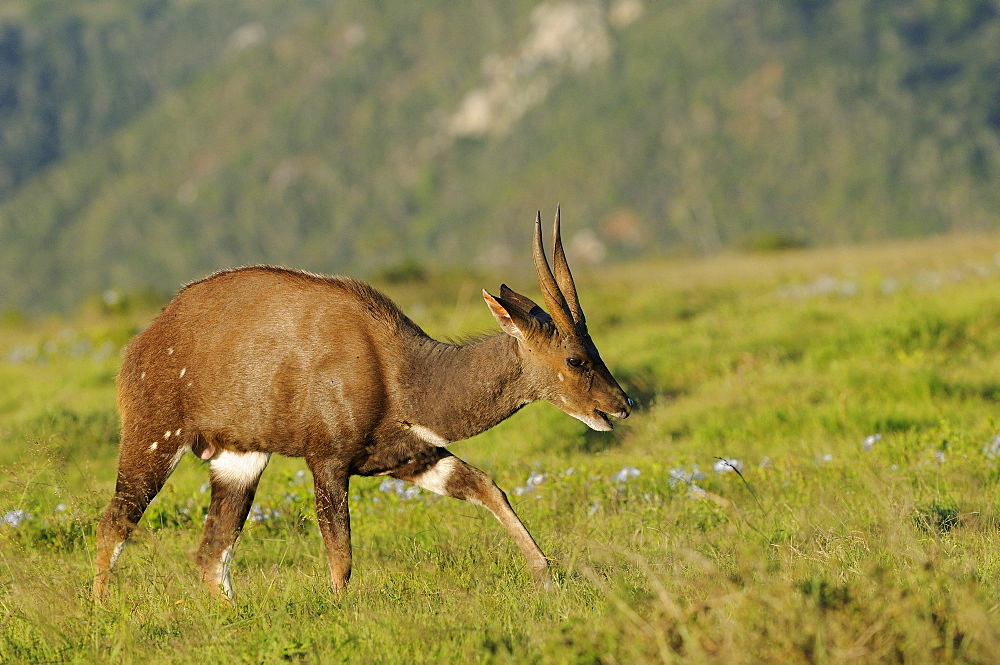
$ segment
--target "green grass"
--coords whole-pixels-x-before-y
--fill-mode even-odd
[[[213,601],[199,584],[192,557],[208,502],[205,465],[188,456],[154,502],[122,557],[109,600],[101,607],[89,602],[94,524],[112,492],[116,451],[114,381],[121,345],[156,313],[152,308],[86,309],[70,320],[4,321],[0,333],[0,515],[16,524],[0,523],[0,662],[367,662],[608,663],[624,662],[791,663],[990,663],[1000,651],[1000,446],[989,448],[1000,429],[1000,267],[992,251],[997,237],[953,237],[867,248],[801,251],[616,268],[579,276],[581,294],[602,355],[640,404],[635,414],[609,435],[593,433],[547,404],[532,405],[496,429],[450,449],[494,476],[554,564],[559,585],[550,593],[535,592],[519,553],[494,519],[477,507],[423,492],[406,498],[377,478],[352,481],[355,568],[349,592],[332,595],[310,495],[311,481],[301,460],[275,459],[266,472],[234,562],[235,604]],[[443,336],[491,327],[476,290],[497,281],[429,275],[423,284],[392,284],[386,290],[432,334]],[[742,473],[714,471],[719,457],[742,461]],[[545,479],[523,492],[532,473]]]

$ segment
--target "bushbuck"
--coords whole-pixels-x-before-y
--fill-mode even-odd
[[[118,378],[117,403],[121,419],[120,456],[115,493],[97,528],[94,598],[102,599],[123,546],[147,506],[187,451],[209,462],[211,501],[195,559],[203,579],[214,593],[232,597],[229,562],[254,497],[259,478],[273,453],[304,458],[314,478],[317,519],[325,543],[334,591],[344,589],[352,572],[348,495],[349,477],[385,475],[411,482],[424,489],[484,506],[498,519],[521,550],[537,584],[544,587],[550,582],[547,560],[510,505],[504,492],[483,472],[448,452],[445,447],[494,427],[530,402],[544,399],[598,431],[613,429],[608,416],[627,418],[633,403],[609,372],[590,336],[561,243],[558,208],[553,229],[553,268],[544,254],[540,214],[536,215],[533,248],[535,270],[548,313],[528,298],[501,284],[498,297],[483,291],[483,298],[504,333],[458,345],[433,340],[386,296],[364,282],[268,266],[245,267],[219,272],[185,287],[127,348]]]

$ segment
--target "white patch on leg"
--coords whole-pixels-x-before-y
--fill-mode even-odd
[[[114,549],[113,549],[108,568],[109,570],[113,570],[124,548],[125,544],[124,540],[115,545]]]
[[[424,426],[418,424],[414,424],[409,427],[411,432],[424,441],[435,446],[441,447],[449,445],[451,442],[432,430]]]
[[[229,565],[233,555],[233,546],[228,546],[221,554],[217,570],[217,582],[225,596],[229,598],[233,597]]]
[[[268,463],[271,453],[257,452],[251,452],[241,453],[223,450],[209,463],[212,477],[226,484],[241,487],[246,487],[254,483],[259,477]]]
[[[449,456],[440,460],[433,466],[422,473],[414,477],[413,481],[417,486],[440,495],[448,496],[447,491],[447,484],[456,467],[460,464],[459,459],[453,456]]]

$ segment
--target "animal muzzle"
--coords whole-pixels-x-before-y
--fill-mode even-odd
[[[610,419],[610,417],[621,419],[627,418],[630,414],[634,402],[626,396],[625,401],[620,407],[618,411],[595,409],[592,415],[582,416],[575,416],[579,419],[586,423],[593,429],[600,431],[608,431],[613,429],[613,424]]]
[[[628,418],[634,405],[634,401],[626,395],[624,405],[616,412],[611,412],[613,411],[605,412],[609,415],[619,419],[624,419]]]

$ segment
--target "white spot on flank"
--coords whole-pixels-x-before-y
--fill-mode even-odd
[[[224,483],[237,486],[246,487],[254,483],[259,477],[268,463],[271,453],[257,452],[251,452],[241,453],[223,450],[209,463],[212,477]]]
[[[409,428],[417,437],[430,444],[441,447],[446,446],[451,442],[425,426],[414,424],[409,427]]]
[[[172,433],[170,430],[166,431],[164,435],[164,439],[169,439]]]
[[[145,380],[146,376],[146,372],[142,372],[141,375],[141,380]]]
[[[436,464],[414,478],[413,481],[417,486],[440,495],[448,496],[446,489],[448,481],[459,462],[458,458],[450,456],[439,460]]]
[[[170,355],[171,355],[174,353],[174,349],[172,348],[168,348],[167,350],[167,354]]]
[[[181,433],[182,429],[180,428],[178,428],[174,433],[175,436],[179,436]]]
[[[151,451],[155,451],[157,448],[158,444],[159,443],[154,441],[149,447],[150,452]]]
[[[182,368],[179,375],[180,378],[183,378],[186,372],[186,368]]]

